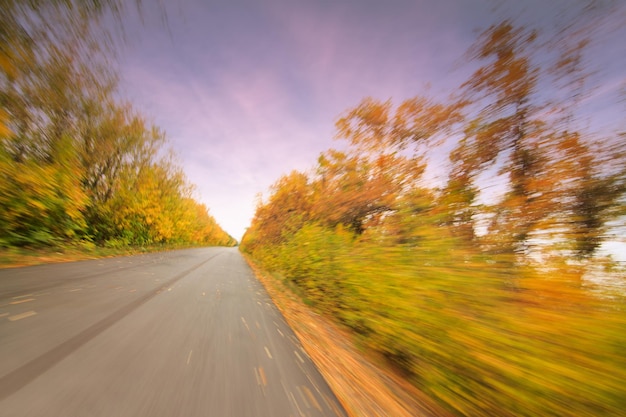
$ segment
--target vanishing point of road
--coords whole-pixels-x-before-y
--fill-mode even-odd
[[[130,416],[169,417],[282,417],[345,416],[345,412],[281,315],[236,248],[215,248],[183,250],[126,257],[0,270],[0,415],[4,417],[41,416],[90,417]]]

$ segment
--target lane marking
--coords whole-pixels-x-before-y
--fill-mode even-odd
[[[281,330],[277,328],[278,333],[284,338],[285,337]]]
[[[250,330],[250,329],[244,317],[241,317],[241,319],[243,323],[247,329],[249,332]]]
[[[272,358],[272,356],[268,348],[265,346],[264,348],[267,355],[271,360]]]
[[[33,298],[29,298],[31,299],[27,299],[15,301],[9,303],[10,305],[14,305],[28,302],[36,300]]]
[[[136,289],[132,289],[128,291],[130,292],[128,293],[130,293],[136,292]]]
[[[306,407],[307,408],[311,408],[311,407],[301,389],[300,386],[296,386],[296,388]]]
[[[304,386],[302,386],[302,388],[305,394],[308,398],[310,403],[312,403],[313,407],[317,409],[318,411],[322,412],[322,410],[320,405],[316,399],[314,395],[308,387]]]
[[[8,317],[8,320],[11,321],[15,321],[19,320],[36,315],[37,313],[34,311],[30,311],[11,316]]]
[[[305,358],[309,358],[310,360],[310,357],[306,351],[301,345],[299,348],[302,353],[303,354]]]
[[[8,311],[7,313],[0,313],[0,318],[5,317],[9,315]]]
[[[302,364],[303,362],[304,364],[304,362],[303,358],[299,355],[297,351],[294,351],[295,354]]]
[[[190,364],[190,360],[192,355],[192,350],[190,350],[190,351],[187,358],[186,364],[188,365]]]
[[[75,289],[69,290],[69,292],[75,292],[80,291],[83,289],[81,288],[77,288]]]
[[[12,299],[17,299],[29,297],[34,295],[31,293],[32,294],[28,294],[12,297]]]
[[[292,392],[289,392],[290,397],[298,412],[301,417],[305,417],[305,415],[301,409],[294,396]]]

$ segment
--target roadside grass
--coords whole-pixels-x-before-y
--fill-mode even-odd
[[[0,247],[0,269],[13,268],[52,263],[74,262],[75,261],[133,255],[137,254],[157,252],[193,247],[197,246],[157,245],[110,247],[100,246],[90,243],[72,244],[41,247]]]
[[[397,375],[441,408],[433,415],[531,417],[539,416],[574,417],[619,416],[626,410],[626,312],[623,294],[597,290],[585,276],[585,268],[571,263],[545,263],[540,267],[516,264],[506,257],[475,254],[440,243],[423,240],[420,247],[385,247],[366,240],[342,242],[342,236],[329,231],[303,228],[289,243],[253,254],[255,262],[283,279],[271,279],[267,282],[298,287],[296,311],[307,308],[344,329],[350,340],[385,370],[395,370]],[[360,391],[380,396],[368,386],[371,379],[349,370],[336,373],[357,375],[350,381],[343,379],[345,386],[359,386],[341,398],[366,398]],[[318,356],[332,370],[337,360],[333,348]],[[313,326],[301,339],[305,345],[318,337]],[[356,415],[402,415],[395,411],[377,412],[370,410]],[[327,345],[331,340],[313,344],[313,350]],[[305,320],[298,318],[292,322],[295,329]]]

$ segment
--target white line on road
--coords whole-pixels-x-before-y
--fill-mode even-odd
[[[272,359],[272,356],[268,348],[266,347],[264,347],[266,353],[269,358]]]
[[[34,295],[31,293],[32,294],[28,294],[12,297],[12,299],[17,299],[29,297]]]
[[[299,386],[296,386],[296,388],[306,407],[307,408],[311,408],[311,407],[307,399]]]
[[[192,350],[190,350],[190,351],[187,358],[186,364],[188,365],[190,364],[190,360],[192,355]]]
[[[243,323],[247,329],[249,332],[250,330],[250,329],[244,317],[241,317],[241,319]]]
[[[28,311],[23,313],[11,316],[8,317],[8,320],[11,321],[15,321],[19,320],[36,315],[37,313],[34,311]]]

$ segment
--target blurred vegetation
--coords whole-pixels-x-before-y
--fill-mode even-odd
[[[193,189],[176,163],[175,157],[164,148],[166,141],[164,133],[150,124],[129,105],[116,99],[117,76],[114,69],[114,34],[107,30],[103,22],[106,16],[119,17],[124,4],[115,0],[63,1],[18,1],[6,0],[0,9],[0,165],[0,247],[35,247],[95,244],[112,248],[155,245],[234,245],[236,241],[221,229],[206,207],[193,199]]]
[[[625,223],[626,159],[623,129],[608,133],[598,141],[576,123],[576,106],[584,95],[585,66],[577,65],[590,43],[580,25],[572,24],[559,33],[560,48],[547,48],[536,31],[507,20],[485,29],[467,55],[477,69],[448,102],[438,102],[429,97],[415,97],[396,106],[369,97],[337,120],[337,136],[350,142],[347,151],[329,150],[321,155],[312,173],[293,172],[277,180],[266,200],[261,202],[240,247],[266,269],[273,271],[300,292],[307,302],[352,330],[364,348],[378,352],[405,377],[455,415],[463,416],[626,416],[626,270],[601,252],[603,241],[618,240]],[[447,176],[439,187],[423,178],[438,144],[452,142]],[[485,189],[485,179],[498,179],[500,192]],[[545,93],[559,90],[562,102]]]

